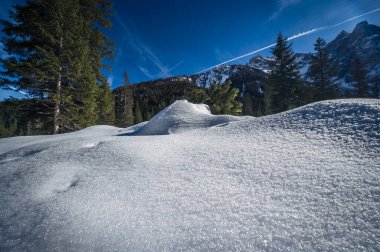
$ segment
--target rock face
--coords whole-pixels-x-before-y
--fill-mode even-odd
[[[226,81],[226,80],[230,80],[235,78],[239,78],[241,76],[254,76],[258,78],[263,77],[264,73],[269,68],[259,68],[254,65],[246,64],[248,65],[222,65],[211,70],[203,73],[192,76],[197,86],[204,87],[208,88],[211,84],[215,83],[216,84],[220,84]],[[264,61],[266,59],[262,57]],[[267,63],[263,63],[263,67],[264,65]]]
[[[269,57],[264,57],[260,55],[256,55],[258,56],[254,56],[249,62],[248,65],[257,69],[261,70],[266,73],[269,73],[270,65],[272,61],[273,63],[273,58]]]
[[[372,25],[365,21],[358,24],[351,34],[343,30],[333,41],[331,41],[327,46],[330,54],[337,64],[338,76],[340,78],[345,78],[350,70],[353,59],[358,56],[362,61],[364,65],[370,73],[371,76],[380,74],[380,26]]]

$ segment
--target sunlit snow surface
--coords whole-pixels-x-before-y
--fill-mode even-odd
[[[126,129],[103,126],[92,127],[75,133],[52,136],[18,137],[0,140],[0,251],[228,251],[380,251],[380,100],[339,100],[318,103],[280,114],[261,118],[212,116],[205,106],[178,101],[147,123]]]

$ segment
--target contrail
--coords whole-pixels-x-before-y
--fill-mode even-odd
[[[294,35],[288,38],[287,37],[287,41],[293,40],[319,31],[331,29],[336,27],[354,20],[373,13],[380,11],[380,8],[373,10],[354,17],[348,19],[333,25],[316,28],[311,30]],[[225,64],[244,58],[265,50],[275,46],[276,45],[275,43],[254,51],[234,58],[203,70],[197,73],[198,74],[212,69]]]

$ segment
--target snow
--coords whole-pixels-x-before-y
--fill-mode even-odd
[[[237,121],[245,117],[237,117],[225,115],[218,116],[212,115],[208,106],[203,104],[192,104],[185,100],[181,100],[174,103],[158,114],[142,127],[132,133],[128,133],[128,135],[162,135],[192,130],[201,129],[233,121]]]
[[[231,67],[230,65],[222,65],[220,66],[215,68],[207,72],[200,74],[196,77],[195,82],[197,86],[201,87],[208,88],[213,84],[221,84],[228,80],[235,69],[234,70],[233,68],[231,72]]]
[[[268,74],[272,71],[271,70],[270,64],[274,61],[274,58],[272,57],[264,57],[260,55],[258,55],[254,57],[246,64],[252,67],[260,70]]]
[[[380,251],[380,100],[358,99],[319,102],[281,114],[257,118],[248,117],[214,116],[210,114],[207,106],[178,101],[145,123],[126,129],[103,126],[91,127],[74,133],[52,136],[15,137],[0,140],[0,251],[9,251],[238,251]]]

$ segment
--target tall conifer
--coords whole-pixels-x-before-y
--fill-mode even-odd
[[[23,5],[16,5],[10,15],[11,21],[2,21],[5,36],[2,40],[6,52],[12,56],[1,60],[2,65],[5,70],[1,72],[0,84],[5,85],[12,84],[18,88],[27,90],[29,94],[36,98],[43,100],[51,115],[50,125],[54,134],[79,129],[96,123],[97,117],[97,98],[99,81],[102,77],[100,70],[102,58],[111,55],[109,41],[99,29],[107,24],[105,17],[107,15],[108,1],[102,0],[29,0]]]
[[[369,97],[369,86],[367,78],[367,72],[362,63],[362,62],[359,57],[356,57],[353,61],[351,66],[351,70],[348,78],[352,85],[352,96],[356,98],[362,98]]]
[[[280,33],[277,38],[276,46],[272,50],[274,60],[271,65],[271,71],[267,79],[265,87],[265,96],[267,113],[278,113],[301,105],[303,86],[303,82],[300,76],[299,67],[296,61],[296,56],[291,47],[292,45],[287,43],[287,39],[283,37],[281,33]]]
[[[310,62],[310,66],[307,75],[312,81],[314,88],[313,101],[319,101],[329,99],[334,99],[338,98],[339,92],[339,85],[337,82],[336,74],[336,70],[335,66],[326,49],[326,42],[322,38],[318,38],[314,46],[315,53],[311,57]]]

